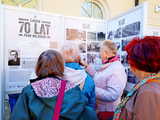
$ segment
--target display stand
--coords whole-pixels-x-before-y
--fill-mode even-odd
[[[124,46],[134,37],[141,37],[145,35],[145,29],[147,29],[146,25],[147,21],[147,4],[143,4],[119,16],[108,21],[104,20],[98,20],[82,18],[74,17],[65,17],[65,16],[46,13],[28,9],[11,7],[12,6],[4,6],[0,5],[0,67],[0,108],[3,108],[0,112],[0,118],[2,118],[2,115],[4,107],[3,96],[6,94],[11,94],[20,93],[23,88],[27,85],[31,75],[34,71],[36,62],[38,57],[42,51],[49,49],[54,49],[59,50],[65,42],[72,42],[79,43],[80,47],[81,54],[81,58],[89,63],[98,65],[101,61],[99,55],[100,42],[106,39],[110,39],[114,41],[117,45],[119,49],[119,53],[121,57],[122,63],[126,66],[126,70],[129,76],[130,73],[126,59],[126,54],[124,50]],[[16,61],[12,61],[13,55],[16,56]],[[130,75],[129,79],[131,80],[134,78]]]
[[[5,68],[5,81],[6,87],[5,91],[7,94],[11,94],[20,93],[21,91],[29,82],[31,74],[34,72],[37,59],[42,52],[49,49],[54,49],[58,50],[61,42],[64,39],[63,34],[64,34],[63,29],[63,17],[60,15],[55,15],[51,14],[28,9],[11,7],[12,6],[5,6],[4,9],[4,13],[3,17],[5,22],[4,30],[3,28],[4,33],[5,49],[4,48],[5,56],[5,62],[4,60]]]
[[[4,37],[3,34],[4,36],[4,32],[3,28],[4,24],[3,21],[4,23],[3,19],[4,21],[3,16],[3,8],[1,7],[3,7],[0,3],[0,120],[2,120],[4,111],[4,92],[5,94],[4,89],[5,89],[4,86],[4,80],[5,82],[4,75]]]
[[[60,15],[51,14],[28,9],[11,7],[12,6],[4,6],[4,11],[3,16],[5,23],[5,25],[3,29],[4,33],[4,47],[5,59],[4,63],[5,67],[5,83],[6,87],[5,91],[7,94],[11,94],[20,93],[23,88],[28,84],[31,75],[34,71],[37,59],[41,52],[48,49],[54,49],[59,50],[63,44],[67,41],[73,41],[80,44],[81,52],[82,59],[84,59],[90,63],[94,63],[100,61],[98,53],[99,49],[100,42],[105,39],[106,27],[106,21],[102,20],[97,20],[89,19],[74,17],[67,17]]]
[[[65,17],[64,20],[65,29],[64,27],[65,35],[65,42],[71,42],[76,43],[78,44],[80,49],[81,59],[82,59],[87,62],[87,63],[96,65],[97,67],[100,62],[101,62],[99,54],[100,45],[103,40],[105,40],[106,34],[106,21],[104,20],[100,20],[90,19],[74,17]]]
[[[138,6],[132,9],[127,12],[120,15],[108,21],[107,28],[107,39],[113,40],[117,45],[118,49],[118,54],[120,55],[122,64],[125,66],[126,72],[128,75],[128,82],[126,88],[127,91],[129,91],[134,85],[137,81],[137,79],[132,73],[130,70],[128,63],[126,58],[127,54],[125,50],[125,47],[133,38],[138,37],[143,37],[145,34],[147,30],[147,10],[148,4],[146,3],[143,4]]]

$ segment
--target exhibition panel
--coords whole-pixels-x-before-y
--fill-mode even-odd
[[[100,45],[103,40],[105,40],[106,36],[106,21],[101,20],[87,19],[78,18],[72,17],[65,17],[65,22],[64,20],[65,28],[65,42],[71,42],[78,43],[80,49],[81,55],[81,59],[82,59],[88,63],[91,64],[93,64],[98,67],[99,64],[101,64],[101,62],[99,54]]]
[[[4,65],[5,63],[5,79],[6,87],[5,91],[8,93],[16,93],[21,91],[23,87],[27,85],[29,81],[31,73],[34,72],[35,64],[37,60],[37,58],[41,52],[47,49],[58,49],[59,47],[60,42],[63,38],[63,32],[61,28],[63,27],[62,20],[62,16],[58,15],[54,15],[46,13],[41,13],[39,12],[26,9],[21,9],[10,7],[4,7],[4,15],[3,17],[5,22],[4,31],[4,38],[5,46],[4,50],[5,58]]]
[[[15,94],[20,93],[23,88],[28,84],[30,79],[35,78],[34,71],[37,59],[41,52],[48,49],[54,49],[59,51],[63,44],[72,42],[78,44],[80,49],[81,58],[89,64],[94,64],[97,70],[102,63],[99,53],[100,45],[103,40],[108,39],[113,40],[117,44],[118,50],[118,54],[120,55],[121,61],[125,67],[128,75],[128,83],[125,91],[129,91],[137,81],[135,77],[131,72],[128,65],[126,58],[125,46],[129,41],[135,37],[142,37],[145,35],[160,35],[159,28],[147,24],[147,5],[146,3],[132,9],[129,11],[123,14],[110,20],[99,20],[65,16],[41,12],[34,10],[21,8],[17,8],[9,6],[4,6],[0,5],[0,67],[0,107],[3,108],[3,96],[10,94]],[[2,109],[0,111],[2,114]],[[1,113],[0,118],[2,118]]]
[[[112,40],[117,44],[118,50],[118,54],[120,55],[122,64],[125,66],[126,72],[128,76],[128,82],[126,87],[126,91],[129,91],[134,85],[137,81],[137,79],[132,73],[130,70],[126,57],[127,57],[127,54],[125,50],[125,47],[133,38],[138,37],[143,37],[147,28],[147,4],[142,4],[142,5],[135,7],[137,8],[132,9],[129,11],[123,14],[108,21],[107,28],[107,39],[111,39]]]
[[[36,11],[35,10],[23,9],[6,6],[4,6],[3,10],[3,18],[5,22],[5,26],[3,28],[4,34],[3,32],[4,38],[3,40],[4,44],[4,59],[3,63],[5,66],[5,86],[6,84],[5,93],[10,94],[20,93],[23,88],[28,84],[31,77],[37,78],[32,74],[35,68],[35,64],[37,60],[37,58],[41,52],[47,49],[54,49],[59,50],[64,42],[75,42],[80,44],[79,46],[81,51],[81,55],[84,60],[88,61],[88,63],[93,63],[100,64],[100,59],[98,54],[100,42],[105,39],[106,29],[106,21],[100,20],[84,19],[71,17],[67,17],[59,15],[55,15]]]
[[[31,75],[34,71],[35,65],[37,58],[41,52],[47,49],[55,49],[59,50],[61,46],[64,42],[74,42],[79,44],[82,59],[89,63],[97,65],[102,64],[98,53],[99,51],[101,41],[106,39],[110,39],[116,42],[122,62],[126,66],[126,70],[132,81],[132,74],[131,76],[126,59],[126,54],[124,50],[124,46],[134,37],[142,37],[145,33],[144,29],[146,28],[146,10],[147,4],[143,4],[119,16],[108,21],[106,20],[99,20],[82,18],[74,17],[68,17],[60,15],[56,15],[23,8],[18,8],[7,6],[1,7],[1,13],[3,9],[3,13],[1,15],[4,20],[3,26],[1,28],[1,36],[5,36],[1,41],[3,42],[1,54],[3,53],[4,60],[1,64],[5,65],[5,79],[4,79],[6,87],[5,90],[8,93],[19,93],[22,89],[22,88],[28,84]]]

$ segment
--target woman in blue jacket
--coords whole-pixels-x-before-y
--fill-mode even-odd
[[[64,62],[63,58],[60,53],[54,50],[48,50],[44,52],[43,52],[38,59],[35,72],[37,77],[36,79],[32,81],[32,83],[25,87],[20,95],[16,104],[14,108],[13,112],[11,116],[11,120],[52,120],[52,117],[56,109],[55,108],[56,101],[57,99],[57,95],[59,94],[62,81],[62,80],[66,80],[66,84],[64,97],[61,109],[60,114],[59,120],[97,120],[96,113],[88,104],[87,98],[86,97],[82,92],[79,86],[78,82],[72,82],[72,78],[69,82],[69,74],[63,73],[67,71],[65,70],[64,69]]]
[[[66,78],[69,78],[69,80],[79,84],[82,90],[82,91],[87,98],[88,100],[88,105],[94,109],[95,109],[96,103],[95,89],[95,85],[93,80],[91,76],[87,73],[86,73],[84,69],[80,64],[80,56],[79,49],[77,44],[69,43],[71,44],[65,44],[62,49],[63,56],[65,61],[65,70],[64,75],[65,73]]]

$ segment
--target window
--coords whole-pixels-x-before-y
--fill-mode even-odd
[[[103,19],[103,12],[100,5],[95,2],[91,1],[86,1],[82,4],[81,11],[81,15],[85,17],[87,17],[99,19]]]

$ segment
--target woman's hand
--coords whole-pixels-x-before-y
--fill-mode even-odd
[[[84,66],[86,69],[88,66],[88,65],[84,60],[80,59],[79,64],[80,62],[80,65]]]

